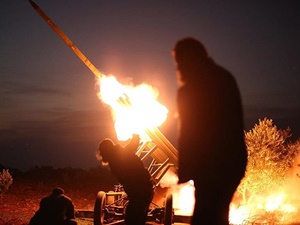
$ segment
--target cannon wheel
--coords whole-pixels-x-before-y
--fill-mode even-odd
[[[164,225],[170,225],[172,224],[173,214],[173,196],[170,194],[169,193],[166,197],[164,208],[165,209],[164,212]]]
[[[96,202],[95,200],[94,213],[94,225],[103,225],[104,223],[104,217],[106,201],[106,193],[102,191],[99,191],[97,195]]]

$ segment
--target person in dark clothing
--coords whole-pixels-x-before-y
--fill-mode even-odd
[[[184,183],[190,180],[194,180],[195,190],[195,206],[191,224],[216,225],[223,225],[228,224],[228,220],[229,206],[233,195],[236,189],[244,175],[247,161],[247,154],[244,139],[244,135],[243,114],[240,93],[235,79],[230,72],[215,63],[209,56],[205,48],[201,42],[191,37],[187,37],[177,42],[173,50],[173,54],[176,63],[179,81],[181,85],[178,90],[177,95],[177,104],[180,123],[178,146],[179,158],[178,175],[179,179],[178,183]]]
[[[108,164],[110,168],[112,175],[115,176],[119,183],[123,186],[124,190],[128,196],[129,202],[126,208],[125,217],[125,225],[144,225],[146,221],[149,206],[152,200],[153,196],[153,185],[149,171],[145,167],[143,163],[139,157],[135,154],[137,149],[139,145],[140,140],[138,135],[133,135],[131,142],[127,146],[123,147],[121,145],[112,143],[112,140],[108,139],[103,140],[99,145],[99,154],[102,158],[102,162]]]
[[[75,218],[74,206],[70,198],[65,195],[64,194],[64,190],[60,188],[55,188],[49,196],[47,196],[41,200],[39,209],[34,215],[31,219],[29,225],[77,225],[77,221],[76,223]]]

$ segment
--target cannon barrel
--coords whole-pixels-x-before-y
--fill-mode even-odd
[[[59,35],[62,39],[71,49],[78,57],[92,72],[97,78],[99,78],[103,75],[101,73],[92,63],[80,50],[62,30],[48,17],[36,3],[31,0],[28,0],[31,5],[35,10],[51,28]]]

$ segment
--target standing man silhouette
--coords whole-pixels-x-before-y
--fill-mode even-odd
[[[192,225],[224,225],[228,224],[228,220],[229,204],[236,189],[244,175],[247,159],[247,155],[244,140],[243,116],[241,99],[239,90],[236,82],[233,76],[225,69],[218,65],[211,59],[202,43],[194,38],[188,37],[177,42],[173,50],[173,54],[176,63],[179,81],[182,84],[178,90],[177,95],[177,104],[180,122],[179,138],[178,142],[179,146],[179,168],[178,172],[179,178],[179,183],[184,183],[190,180],[194,180],[195,190],[195,207],[193,216],[191,222]]]

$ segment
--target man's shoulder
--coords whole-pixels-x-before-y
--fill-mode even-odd
[[[56,202],[58,203],[56,204],[61,204],[66,205],[73,204],[72,201],[73,200],[69,197],[65,195],[60,195],[59,197],[58,195]]]
[[[51,196],[47,196],[43,198],[42,198],[40,202],[42,204],[44,204],[52,200],[52,197]]]
[[[71,198],[66,195],[60,195],[59,198],[69,201],[71,201]]]
[[[235,79],[232,73],[228,70],[222,66],[218,65],[219,64],[215,64],[213,71],[213,72],[216,76],[220,78],[220,77],[226,80],[229,80],[234,81]]]

